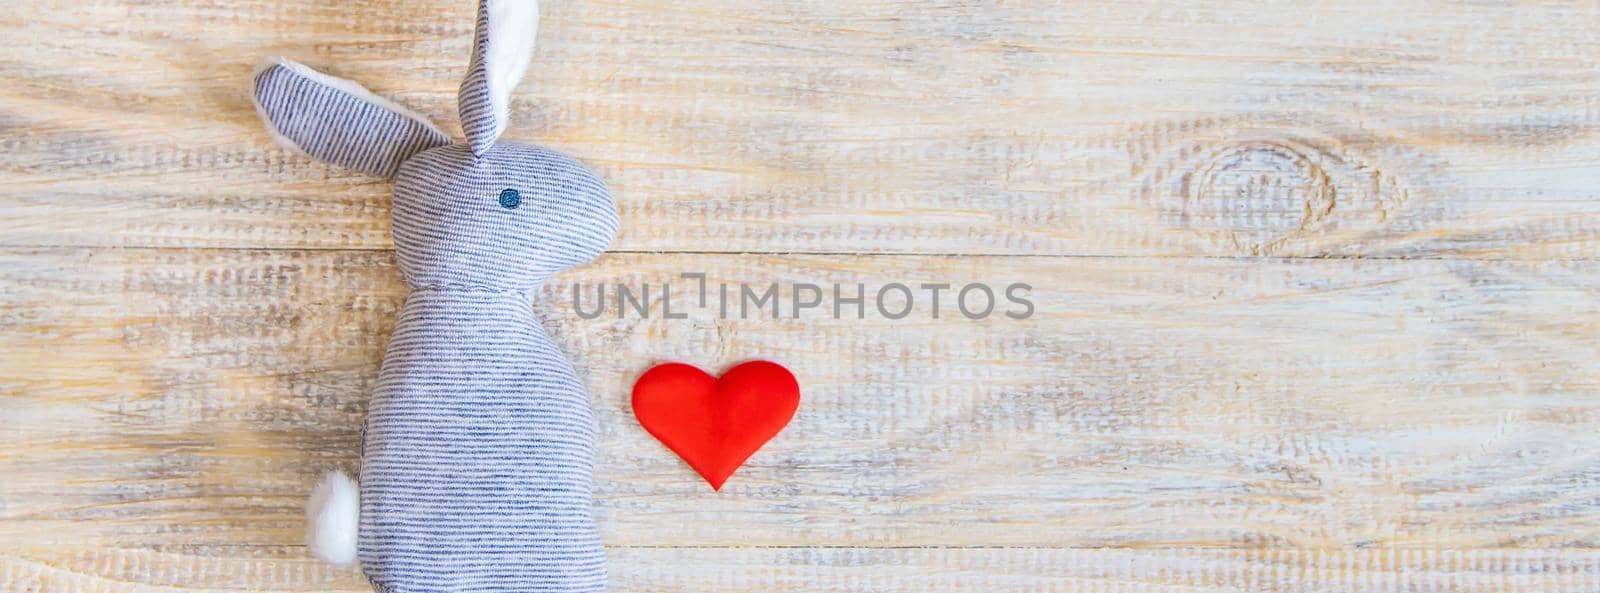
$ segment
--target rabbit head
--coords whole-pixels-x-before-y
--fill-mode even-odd
[[[539,17],[535,0],[480,0],[471,59],[458,96],[465,142],[454,142],[424,117],[369,92],[354,82],[325,75],[288,60],[269,61],[254,77],[253,97],[258,111],[280,143],[319,160],[394,179],[393,236],[400,267],[412,287],[458,287],[497,290],[529,290],[555,272],[596,258],[612,241],[619,225],[615,208],[606,186],[577,160],[539,146],[497,141],[509,121],[509,96],[529,65]]]

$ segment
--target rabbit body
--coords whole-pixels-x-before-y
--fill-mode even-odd
[[[368,412],[359,482],[361,504],[358,554],[365,573],[378,591],[393,593],[461,591],[600,591],[605,583],[604,554],[590,511],[594,431],[588,398],[571,368],[534,318],[522,293],[424,289],[412,291],[399,317]]]
[[[527,295],[546,275],[599,255],[616,231],[616,214],[604,186],[576,161],[538,147],[501,142],[479,159],[460,143],[427,151],[403,163],[397,176],[393,217],[397,256],[411,290],[392,335],[368,413],[360,474],[359,560],[376,589],[392,593],[451,591],[598,591],[605,585],[604,554],[590,511],[594,431],[589,398],[564,356],[532,315]],[[520,197],[514,208],[500,198],[509,189]]]
[[[480,0],[472,54],[459,95],[464,142],[456,142],[425,118],[350,82],[283,59],[269,62],[253,78],[252,99],[274,137],[285,146],[328,163],[394,179],[393,233],[398,265],[411,289],[390,340],[363,430],[358,503],[346,478],[331,476],[308,503],[311,551],[332,562],[358,560],[379,593],[589,593],[605,588],[605,554],[591,512],[594,430],[590,401],[574,371],[531,312],[530,294],[553,273],[598,257],[616,235],[619,216],[604,184],[576,160],[538,146],[497,141],[509,120],[509,95],[531,59],[538,5],[530,0]]]

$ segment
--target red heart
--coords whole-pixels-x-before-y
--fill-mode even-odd
[[[656,366],[641,375],[633,388],[632,405],[637,419],[648,432],[681,457],[716,490],[753,454],[788,424],[799,406],[799,388],[795,377],[781,365],[766,361],[752,361],[735,366],[718,379],[688,364],[669,363]]]

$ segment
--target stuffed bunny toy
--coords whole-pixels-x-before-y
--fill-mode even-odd
[[[364,426],[358,487],[341,474],[329,474],[307,506],[311,547],[320,558],[341,564],[357,560],[379,593],[497,592],[589,592],[605,588],[605,555],[592,518],[593,421],[589,397],[568,362],[531,313],[530,294],[548,276],[601,255],[618,231],[618,217],[606,186],[576,160],[538,146],[497,141],[508,121],[508,98],[530,61],[539,10],[533,0],[480,0],[469,67],[458,95],[465,142],[456,143],[424,118],[349,82],[283,59],[269,62],[253,76],[253,96],[258,112],[279,142],[319,160],[395,180],[391,224],[399,268],[410,290],[387,348]]]

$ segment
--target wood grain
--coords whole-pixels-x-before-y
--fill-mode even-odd
[[[1222,593],[1302,593],[1306,592],[1375,593],[1451,591],[1493,593],[1524,591],[1584,593],[1600,588],[1600,559],[1594,551],[1553,551],[1257,550],[957,549],[935,548],[785,548],[647,549],[609,548],[614,589],[660,593],[698,593],[852,591],[942,591],[954,593]],[[226,556],[104,548],[34,547],[0,552],[0,586],[8,590],[84,593],[223,591],[371,591],[354,570],[333,568],[299,556],[296,549],[251,548]]]
[[[1259,260],[724,255],[699,257],[693,270],[673,255],[610,255],[542,290],[537,307],[595,395],[600,435],[597,492],[605,541],[617,546],[909,546],[1359,548],[1592,548],[1599,542],[1600,402],[1600,261]],[[93,541],[124,547],[293,544],[300,540],[302,497],[322,471],[356,462],[359,423],[403,289],[385,252],[53,249],[8,252],[0,262],[6,282],[4,340],[16,350],[0,370],[7,397],[6,441],[19,444],[0,457],[1,538],[65,544]],[[654,362],[677,359],[717,370],[745,357],[781,360],[801,378],[805,400],[795,422],[716,494],[636,426],[626,401],[633,378]],[[684,319],[615,314],[584,320],[570,307],[574,283],[592,308],[594,285],[673,285],[691,295],[682,272],[704,272],[713,288],[723,282],[836,283],[1029,282],[1036,311],[1029,319],[967,319],[951,308],[932,320],[926,299],[916,314],[899,320],[808,310],[798,319],[719,319],[715,309],[678,308]]]
[[[1143,2],[833,2],[701,0],[687,3],[549,3],[532,76],[514,101],[510,138],[545,141],[598,167],[617,192],[624,220],[620,251],[858,252],[1007,254],[1593,258],[1600,245],[1600,13],[1591,2],[1505,4],[1404,1],[1280,5]],[[0,32],[15,49],[0,57],[0,172],[0,242],[6,245],[387,248],[388,185],[293,157],[270,145],[242,90],[252,65],[263,54],[286,54],[366,84],[455,128],[455,91],[469,43],[470,3],[415,0],[376,2],[279,1],[136,3],[45,0],[20,4],[0,18]]]
[[[615,590],[667,592],[1600,592],[1600,35],[1594,2],[1292,2],[642,0],[546,3],[536,64],[514,99],[508,138],[546,143],[590,162],[615,189],[624,225],[611,254],[544,287],[534,304],[593,392],[600,430],[597,503]],[[322,566],[303,555],[301,503],[321,471],[356,464],[359,425],[403,291],[389,251],[389,184],[314,163],[271,145],[243,90],[258,57],[278,53],[365,84],[458,130],[454,98],[470,41],[471,3],[436,0],[28,1],[0,13],[0,274],[0,592],[369,591],[355,570]],[[806,397],[796,421],[715,495],[633,423],[625,397],[636,374],[656,362],[681,359],[715,371],[756,356],[782,361],[798,374]],[[967,319],[947,291],[937,319],[921,283],[1031,284],[1032,316]],[[713,283],[780,284],[778,319],[691,306],[696,271]],[[832,316],[831,285],[875,291],[892,282],[915,291],[907,318]],[[581,316],[572,303],[621,286],[655,291],[649,314]],[[795,285],[822,288],[823,305],[792,315]],[[672,319],[659,300],[664,284],[673,289]]]

